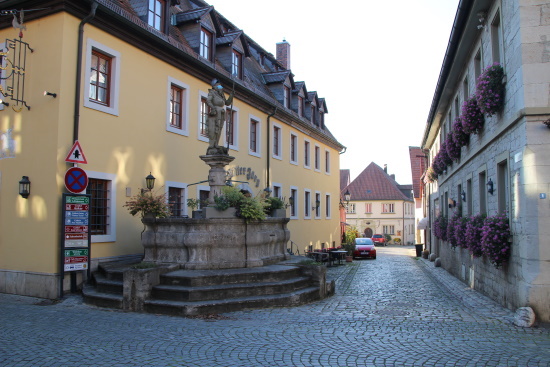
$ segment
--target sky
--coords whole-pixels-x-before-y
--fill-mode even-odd
[[[276,43],[286,40],[291,46],[291,69],[295,81],[304,81],[308,91],[316,91],[320,98],[325,98],[328,111],[324,123],[340,143],[347,147],[346,153],[340,155],[340,169],[350,169],[352,181],[372,162],[381,166],[388,165],[388,173],[396,174],[396,181],[401,184],[412,184],[409,154],[409,146],[420,146],[456,12],[459,0],[352,0],[342,3],[324,0],[279,0],[275,1],[249,0],[206,0],[210,5],[267,51],[276,56]]]

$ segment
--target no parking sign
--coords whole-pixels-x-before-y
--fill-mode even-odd
[[[65,186],[69,192],[77,194],[81,193],[86,190],[88,183],[88,177],[85,171],[78,167],[73,167],[66,171],[65,178]]]

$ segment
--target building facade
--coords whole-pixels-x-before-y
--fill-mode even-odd
[[[277,45],[277,56],[273,56],[202,0],[160,1],[132,0],[60,1],[3,1],[0,7],[10,15],[0,18],[0,39],[7,40],[2,46],[2,91],[4,95],[0,113],[0,132],[2,139],[0,158],[0,292],[55,298],[60,288],[61,199],[66,190],[67,171],[75,164],[65,161],[75,141],[87,160],[76,164],[87,173],[89,180],[85,193],[92,195],[90,226],[92,268],[102,261],[142,256],[140,234],[143,228],[138,216],[132,217],[123,204],[145,187],[145,177],[150,174],[156,178],[154,193],[166,195],[172,206],[172,216],[192,216],[186,199],[202,199],[208,195],[208,166],[198,158],[207,151],[206,119],[208,112],[207,97],[214,78],[220,80],[227,98],[234,91],[234,101],[227,109],[227,118],[221,141],[235,159],[228,167],[228,179],[257,195],[268,191],[292,204],[287,208],[292,245],[301,252],[311,245],[340,242],[339,197],[339,154],[344,148],[329,131],[325,123],[326,102],[302,82],[295,82],[290,69],[290,45],[285,41]],[[31,183],[27,199],[17,193],[18,183],[25,175]],[[84,272],[78,272],[78,282],[83,280]]]
[[[512,310],[526,306],[532,307],[539,319],[548,322],[550,318],[550,266],[550,247],[548,243],[550,211],[549,199],[550,183],[548,164],[550,157],[550,98],[550,64],[546,40],[550,38],[550,8],[548,2],[531,2],[519,0],[461,0],[459,5],[423,139],[422,148],[429,151],[429,167],[425,177],[430,226],[429,238],[431,252],[441,259],[442,267],[472,287]],[[437,218],[450,218],[455,215],[470,220],[475,216],[494,218],[499,214],[505,216],[511,237],[492,244],[490,237],[481,238],[482,248],[457,246],[444,239],[444,235],[435,236]],[[504,260],[490,251],[492,246],[500,246]],[[485,226],[485,234],[492,227]]]
[[[363,237],[370,237],[374,234],[382,234],[391,236],[390,243],[409,244],[414,243],[414,233],[415,229],[414,220],[415,215],[414,202],[411,196],[411,185],[400,185],[395,182],[394,175],[388,175],[386,166],[384,169],[372,162],[343,190],[348,191],[352,199],[347,203],[346,216],[347,224],[354,226]]]

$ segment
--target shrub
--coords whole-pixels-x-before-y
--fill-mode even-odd
[[[165,194],[156,195],[149,191],[144,190],[140,190],[140,193],[130,198],[123,206],[127,208],[132,216],[141,213],[142,219],[145,214],[152,213],[156,217],[162,218],[171,216],[170,206],[167,202],[167,198]]]
[[[485,218],[483,226],[481,230],[481,243],[483,254],[487,256],[493,265],[498,268],[504,263],[508,261],[510,254],[510,246],[508,239],[510,236],[509,221],[505,213],[501,213],[494,216]]]
[[[493,115],[500,111],[504,103],[504,98],[505,90],[503,82],[504,75],[504,71],[502,67],[499,63],[494,63],[494,64],[486,68],[478,78],[476,86],[476,97],[478,106],[481,111],[489,116]]]
[[[483,214],[479,214],[475,216],[471,216],[467,222],[465,232],[465,239],[464,243],[465,247],[469,249],[470,253],[475,257],[479,257],[483,254],[481,242],[481,229],[484,223],[485,215]]]

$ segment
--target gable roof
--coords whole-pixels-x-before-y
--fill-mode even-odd
[[[346,187],[350,192],[352,201],[379,200],[397,200],[412,201],[409,197],[402,192],[398,184],[379,166],[372,162],[371,162],[356,179],[355,179]]]

